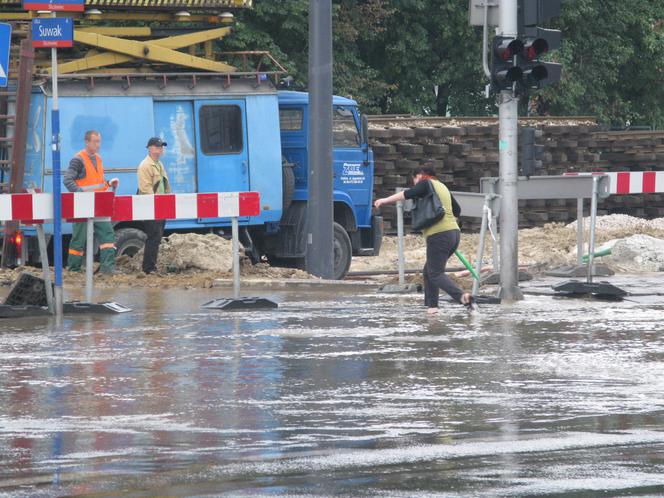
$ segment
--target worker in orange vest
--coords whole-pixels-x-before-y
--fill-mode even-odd
[[[93,129],[85,132],[85,148],[77,153],[71,160],[68,168],[63,177],[64,186],[71,192],[102,192],[111,188],[115,191],[119,184],[119,179],[115,178],[107,182],[104,177],[103,161],[98,153],[101,145],[101,134]],[[115,235],[111,222],[94,222],[94,235],[99,243],[100,257],[100,272],[110,274],[115,273]],[[69,245],[68,264],[69,271],[80,272],[86,247],[87,231],[86,222],[78,222],[73,224],[73,234]]]

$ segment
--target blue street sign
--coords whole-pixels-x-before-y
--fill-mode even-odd
[[[73,19],[68,17],[61,18],[37,18],[32,20],[32,45],[36,48],[52,48],[73,47]]]
[[[84,11],[84,0],[23,0],[23,10],[35,10],[58,11]]]
[[[11,24],[0,23],[0,87],[6,87],[8,83],[10,46],[11,44]]]

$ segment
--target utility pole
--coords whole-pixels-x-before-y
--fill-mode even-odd
[[[332,142],[332,13],[331,0],[309,0],[309,121],[308,125],[309,147],[308,163],[309,167],[308,186],[306,268],[308,272],[319,277],[331,279],[334,275],[333,205]]]
[[[502,300],[514,301],[523,299],[523,295],[518,285],[518,198],[517,192],[518,172],[518,156],[517,152],[518,130],[518,98],[515,94],[514,88],[502,89],[499,96],[499,172],[501,187],[500,236],[500,281],[499,296]],[[499,12],[499,36],[517,39],[518,34],[517,13],[517,0],[501,0]]]

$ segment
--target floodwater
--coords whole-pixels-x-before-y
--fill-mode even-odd
[[[383,295],[363,288],[329,292],[300,291],[263,294],[280,302],[279,310],[232,313],[202,311],[199,305],[228,291],[108,289],[96,295],[134,307],[134,312],[122,315],[66,318],[62,329],[45,319],[0,320],[0,496],[398,496],[607,496],[664,494],[664,296],[638,295],[620,303],[529,294],[516,305],[484,306],[480,315],[470,315],[458,305],[443,303],[439,317],[425,316],[418,296]],[[660,278],[631,280],[634,290],[647,295],[659,286]]]

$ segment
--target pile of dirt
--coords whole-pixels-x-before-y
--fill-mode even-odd
[[[186,234],[174,233],[168,237],[164,238],[160,246],[157,263],[157,272],[162,273],[177,273],[193,269],[198,270],[220,272],[232,272],[232,248],[231,241],[214,234]],[[143,251],[139,251],[134,257],[122,256],[117,259],[117,268],[123,271],[140,272],[143,255]]]
[[[102,277],[102,286],[104,283],[103,278],[110,278],[113,283],[120,283],[124,285],[153,287],[164,286],[170,287],[201,288],[211,287],[216,279],[232,279],[232,242],[215,234],[184,234],[174,233],[161,242],[157,263],[157,270],[155,274],[147,276],[140,271],[144,251],[140,251],[132,257],[122,256],[117,259],[117,267],[120,274],[112,277]],[[301,269],[273,267],[265,263],[253,264],[243,254],[243,249],[240,244],[240,272],[242,277],[273,279],[305,279],[316,278]]]
[[[637,234],[627,238],[615,241],[612,248],[612,254],[606,258],[606,262],[613,268],[631,272],[657,272],[664,271],[664,240],[648,236],[648,235]]]
[[[217,279],[232,279],[232,242],[214,234],[173,234],[163,240],[160,246],[156,273],[148,275],[144,274],[141,269],[143,254],[142,250],[132,257],[122,256],[117,258],[115,275],[94,274],[94,287],[143,287],[166,288],[178,287],[183,288],[211,288]],[[240,265],[240,273],[243,278],[274,279],[309,279],[316,278],[301,269],[273,267],[265,263],[253,265],[241,252]],[[40,278],[42,274],[40,268],[22,267],[17,269],[0,269],[0,286],[10,286],[24,270]],[[85,288],[86,272],[70,272],[64,269],[64,287]]]
[[[577,243],[576,222],[567,225],[560,223],[550,223],[540,227],[520,230],[518,241],[519,261],[520,265],[531,265],[543,268],[565,264],[572,264],[576,262]],[[596,247],[615,239],[622,239],[637,234],[647,235],[659,239],[664,239],[664,218],[647,220],[619,214],[597,217],[596,228]],[[354,258],[351,267],[351,271],[396,270],[398,266],[396,237],[384,237],[380,256],[376,257]],[[409,234],[404,239],[406,269],[421,269],[426,259],[426,249],[424,238],[419,235]],[[478,234],[462,233],[459,250],[471,263],[475,262],[479,238]],[[492,266],[491,236],[487,234],[483,259],[485,265]],[[586,250],[589,234],[589,219],[585,219]],[[450,261],[450,266],[462,265],[453,257]],[[616,269],[620,270],[622,266],[618,265]]]

